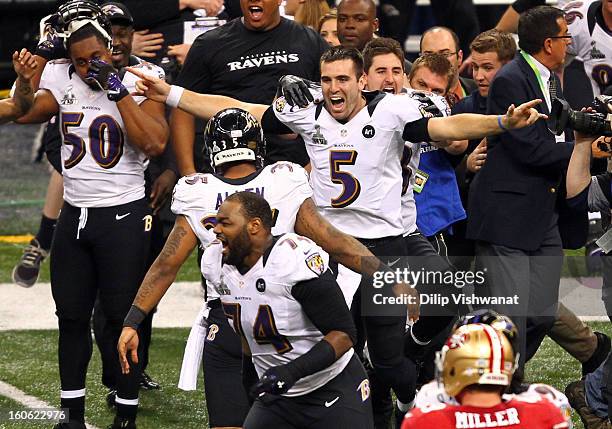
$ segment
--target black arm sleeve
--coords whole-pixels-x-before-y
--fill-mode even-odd
[[[306,314],[319,331],[325,335],[332,331],[340,331],[346,333],[354,344],[356,340],[356,329],[351,315],[345,301],[342,293],[335,279],[328,269],[324,274],[317,278],[310,280],[301,282],[293,286],[291,293],[294,297],[301,305]]]
[[[293,131],[280,121],[275,115],[273,111],[273,107],[271,105],[264,113],[262,117],[261,125],[263,130],[266,134],[293,134]]]
[[[529,9],[540,5],[544,5],[546,3],[545,0],[516,0],[511,6],[516,12],[520,14]]]
[[[422,118],[415,121],[410,122],[405,125],[402,135],[403,140],[415,143],[422,142],[427,142],[431,141],[428,131],[428,123],[430,118]]]

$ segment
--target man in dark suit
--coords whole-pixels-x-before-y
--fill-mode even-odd
[[[486,285],[476,286],[476,293],[484,296],[507,297],[518,295],[518,303],[488,306],[513,317],[519,329],[521,365],[533,355],[554,322],[557,308],[560,275],[563,260],[562,241],[559,229],[559,187],[574,144],[560,141],[548,130],[544,120],[530,127],[516,131],[511,131],[489,138],[487,161],[473,183],[469,200],[468,238],[477,240],[476,254],[478,267],[486,270]],[[520,53],[497,74],[490,87],[487,110],[489,114],[501,114],[512,104],[518,104],[530,99],[537,98],[544,100],[538,108],[542,113],[549,114],[552,99],[560,93],[560,83],[554,71],[564,63],[567,47],[571,40],[563,12],[557,8],[542,6],[530,10],[521,15],[518,28]]]

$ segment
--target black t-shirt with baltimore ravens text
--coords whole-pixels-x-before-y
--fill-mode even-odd
[[[278,79],[284,75],[290,74],[316,81],[320,79],[319,60],[321,55],[329,46],[314,30],[282,17],[278,26],[268,31],[262,32],[247,30],[240,17],[220,27],[205,33],[196,39],[190,50],[177,84],[192,91],[229,96],[245,102],[264,104],[271,104],[276,93]],[[308,159],[302,142],[283,140],[276,136],[266,136],[268,147],[267,162],[285,159],[305,165]]]

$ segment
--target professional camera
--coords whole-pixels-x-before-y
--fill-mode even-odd
[[[597,136],[612,136],[612,96],[600,95],[595,98],[590,107],[596,112],[584,112],[573,110],[566,101],[556,98],[552,102],[552,106],[548,121],[548,127],[550,131],[557,135],[561,135],[568,127],[574,130],[585,134]]]

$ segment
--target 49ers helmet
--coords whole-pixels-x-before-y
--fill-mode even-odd
[[[112,45],[112,26],[107,16],[97,4],[87,0],[71,0],[58,8],[56,21],[54,24],[58,29],[58,36],[63,39],[65,48],[70,35],[87,24],[94,26],[103,36],[106,39],[109,50]]]
[[[215,172],[219,172],[219,167],[225,164],[238,161],[252,161],[256,163],[258,168],[263,167],[266,146],[262,129],[256,118],[247,111],[236,108],[228,108],[219,112],[209,120],[204,132],[204,152]]]
[[[436,363],[438,367],[438,376],[448,394],[453,397],[457,395],[466,387],[474,384],[487,385],[509,386],[516,367],[516,361],[514,351],[506,336],[489,325],[483,324],[468,324],[458,328],[453,333],[437,356]]]

